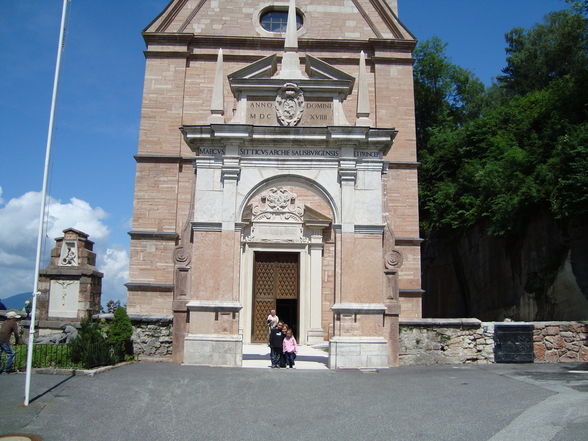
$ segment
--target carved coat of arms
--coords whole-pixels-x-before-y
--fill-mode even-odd
[[[299,122],[302,116],[304,109],[304,98],[302,90],[295,84],[291,83],[286,83],[278,92],[275,103],[276,113],[278,121],[284,126],[296,126]]]

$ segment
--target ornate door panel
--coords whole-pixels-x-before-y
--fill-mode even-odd
[[[266,342],[268,334],[266,318],[272,309],[276,309],[276,299],[298,299],[298,253],[255,252],[254,274],[253,325],[252,342]]]

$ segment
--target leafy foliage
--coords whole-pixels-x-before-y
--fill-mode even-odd
[[[114,359],[110,344],[106,340],[102,333],[99,323],[90,319],[81,319],[81,327],[76,338],[69,343],[71,360],[75,363],[80,363],[83,367],[88,368],[113,364]]]
[[[432,231],[460,229],[484,221],[492,234],[503,235],[514,231],[538,211],[549,211],[555,218],[563,220],[588,214],[588,38],[588,22],[581,14],[565,11],[548,14],[545,23],[528,30],[516,29],[507,34],[507,66],[497,84],[486,90],[468,72],[451,65],[444,54],[445,45],[438,39],[423,43],[415,53],[415,96],[417,108],[417,141],[422,164],[420,181],[422,230],[425,237]]]
[[[436,128],[458,126],[469,120],[479,116],[484,101],[484,85],[469,71],[458,66],[451,64],[444,52],[446,45],[438,37],[434,37],[430,40],[425,41],[416,48],[415,55],[417,62],[414,69],[417,131],[418,144],[422,145],[427,143],[431,135],[431,131]]]
[[[505,37],[508,45],[506,49],[507,55],[507,66],[503,69],[504,75],[498,78],[500,85],[512,93],[520,95],[547,87],[551,81],[568,75],[573,76],[581,75],[585,71],[588,60],[588,31],[585,18],[578,14],[574,14],[566,11],[551,12],[546,18],[546,23],[537,25],[533,29],[526,31],[521,28],[516,28],[507,33]]]
[[[118,361],[122,360],[133,354],[133,348],[131,339],[133,332],[132,324],[124,307],[118,307],[114,312],[114,317],[107,330],[107,341],[112,344]]]

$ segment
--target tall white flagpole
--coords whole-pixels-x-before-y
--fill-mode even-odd
[[[59,78],[61,58],[62,53],[67,5],[70,0],[63,0],[61,23],[54,80],[48,132],[47,139],[43,182],[42,189],[41,204],[39,222],[34,280],[32,308],[30,322],[27,356],[25,391],[25,398],[24,405],[28,407],[30,398],[30,385],[32,366],[32,360],[34,341],[36,310],[38,291],[38,284],[41,256],[45,214],[46,204],[48,175],[53,131],[55,107]]]

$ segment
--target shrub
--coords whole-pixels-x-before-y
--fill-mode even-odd
[[[103,335],[98,322],[88,319],[82,319],[81,323],[81,327],[78,333],[78,337],[72,340],[69,345],[71,352],[71,358],[74,363],[80,363],[85,369],[112,364],[115,360],[111,345],[108,343]]]
[[[132,358],[133,348],[131,339],[133,332],[132,324],[124,307],[118,307],[114,312],[114,317],[107,330],[107,341],[113,345],[117,361],[121,361],[125,359]]]

